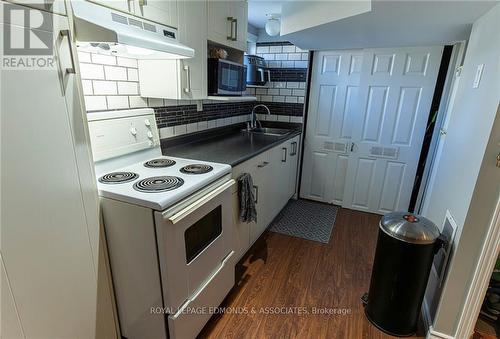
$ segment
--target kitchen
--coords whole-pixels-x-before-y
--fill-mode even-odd
[[[381,216],[404,210],[408,223],[426,217],[437,226],[434,238],[449,236],[425,273],[409,334],[437,338],[470,336],[473,332],[498,252],[498,103],[499,5],[492,1],[478,2],[320,2],[108,0],[52,1],[2,1],[2,209],[2,338],[77,338],[312,337],[381,337],[394,332],[379,325],[362,301],[376,267],[377,233]],[[53,64],[5,64],[6,58],[48,57],[55,58]],[[478,119],[467,113],[472,109],[481,113]],[[462,171],[450,173],[458,161]],[[254,308],[265,312],[245,313]],[[444,18],[452,9],[456,15]],[[462,153],[470,158],[463,164]]]

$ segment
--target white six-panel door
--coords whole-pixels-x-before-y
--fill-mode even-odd
[[[350,145],[352,134],[357,96],[362,64],[362,50],[331,51],[317,52],[313,59],[312,83],[306,135],[304,146],[304,153],[303,172],[301,184],[301,197],[341,205],[343,201]]]
[[[315,56],[306,137],[301,197],[339,204],[347,208],[382,214],[395,210],[406,210],[409,203],[424,134],[442,53],[442,46],[430,47],[369,49],[358,52],[346,51],[320,52]],[[325,73],[325,64],[334,59],[338,57],[338,68],[335,72]],[[361,62],[356,76],[352,76],[352,62],[354,55]],[[347,135],[345,127],[347,121],[349,127]],[[332,146],[331,150],[326,150],[327,146]],[[352,61],[342,63],[343,59]]]

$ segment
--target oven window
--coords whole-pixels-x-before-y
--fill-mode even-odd
[[[215,239],[222,233],[222,207],[218,206],[199,220],[185,231],[185,235],[186,259],[188,264],[200,253]]]

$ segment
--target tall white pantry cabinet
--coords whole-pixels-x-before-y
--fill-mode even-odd
[[[37,70],[1,70],[1,232],[1,338],[92,338],[100,334],[103,319],[109,324],[110,316],[103,318],[97,309],[100,256],[98,200],[81,92],[77,61],[71,55],[76,57],[70,20],[67,16],[40,11],[44,17],[53,16],[53,28],[46,30],[39,29],[37,33],[52,38],[57,67]],[[3,30],[8,26],[22,35],[26,28],[18,16],[4,17],[5,2],[0,1],[0,48],[3,48]],[[101,308],[112,309],[109,299]],[[114,328],[107,328],[105,335],[114,333]],[[24,7],[10,4],[23,12]]]

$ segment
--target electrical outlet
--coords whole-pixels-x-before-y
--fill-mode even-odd
[[[455,222],[450,213],[447,209],[445,220],[443,224],[443,229],[442,229],[440,238],[442,239],[444,243],[442,248],[437,252],[434,258],[433,264],[437,274],[439,278],[439,286],[443,283],[446,275],[448,263],[449,263],[452,255],[454,238],[457,227]]]

